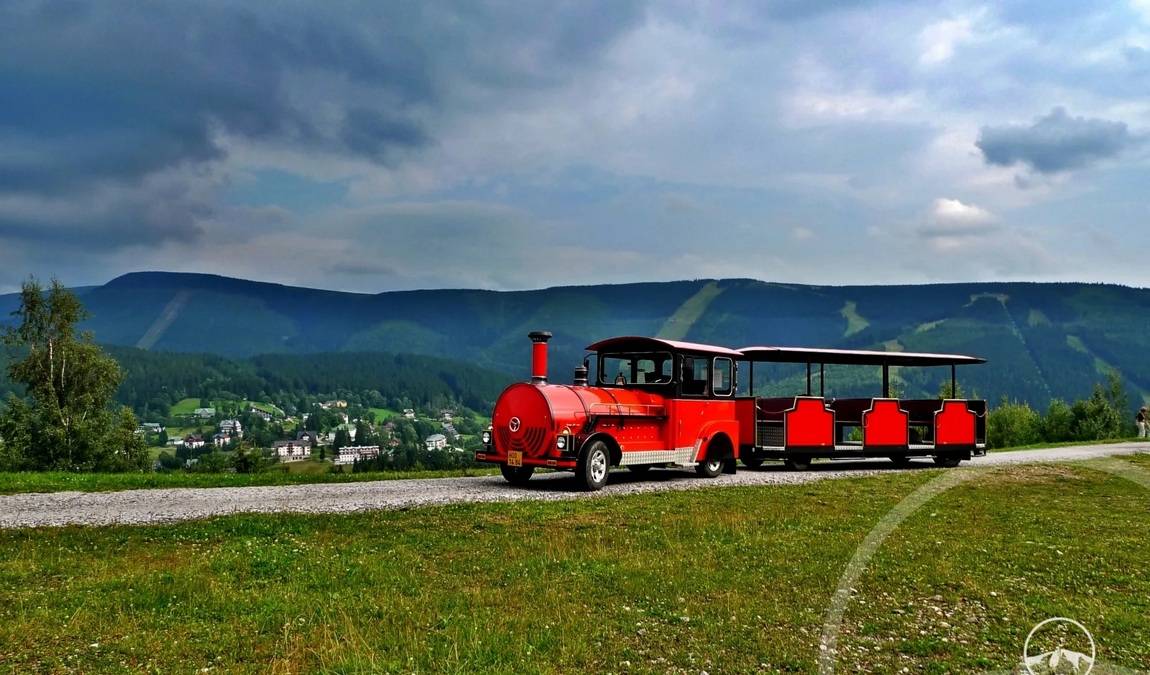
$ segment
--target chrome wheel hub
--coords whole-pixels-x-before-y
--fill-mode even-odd
[[[608,470],[608,463],[605,453],[597,450],[590,458],[590,472],[592,480],[597,483],[602,482],[606,477]]]

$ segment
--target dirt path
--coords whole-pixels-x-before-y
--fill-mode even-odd
[[[608,487],[597,493],[580,492],[570,473],[538,475],[527,488],[511,487],[500,476],[401,480],[360,483],[225,488],[156,489],[98,493],[63,492],[0,496],[0,528],[21,528],[42,526],[164,523],[237,513],[295,512],[302,513],[337,513],[455,503],[590,498],[627,494],[746,485],[799,484],[822,480],[897,472],[886,459],[817,464],[806,472],[790,472],[777,465],[754,470],[740,469],[736,475],[707,480],[695,477],[693,472],[677,470],[653,471],[640,481],[624,470],[613,473]],[[1080,446],[1001,453],[973,460],[963,466],[990,466],[1023,463],[1081,461],[1105,456],[1150,452],[1150,443],[1126,443],[1110,445]],[[934,466],[929,462],[915,462],[906,472]]]

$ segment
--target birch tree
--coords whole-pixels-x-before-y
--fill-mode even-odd
[[[147,467],[145,441],[135,433],[136,419],[127,408],[113,408],[113,398],[122,376],[117,363],[96,345],[90,333],[78,331],[78,324],[89,316],[78,298],[56,279],[46,291],[35,279],[23,283],[19,308],[12,314],[18,322],[4,333],[4,343],[12,354],[8,371],[10,379],[24,388],[24,397],[11,397],[0,419],[0,435],[4,440],[4,457],[21,468],[69,470],[127,470]]]

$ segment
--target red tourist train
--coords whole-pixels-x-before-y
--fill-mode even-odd
[[[572,470],[584,488],[595,491],[605,486],[611,466],[624,466],[636,473],[667,466],[692,467],[704,478],[735,472],[736,460],[753,469],[767,460],[782,460],[790,469],[806,469],[814,458],[852,458],[885,457],[902,466],[915,457],[930,457],[939,465],[951,467],[985,452],[985,401],[956,399],[902,400],[890,397],[890,368],[897,366],[950,366],[951,392],[957,391],[955,367],[986,362],[980,358],[958,355],[756,346],[739,349],[646,337],[615,337],[594,343],[570,385],[548,383],[547,352],[550,332],[532,332],[532,382],[512,384],[500,395],[476,460],[499,464],[504,477],[513,484],[524,484],[538,467]],[[883,397],[832,399],[824,397],[823,376],[827,364],[881,367],[883,383]],[[759,397],[754,394],[755,363],[807,364],[805,393],[786,397]],[[738,394],[738,363],[745,363],[749,373],[747,395]],[[814,365],[820,374],[818,396],[811,391]],[[588,383],[589,364],[594,361],[595,383]]]

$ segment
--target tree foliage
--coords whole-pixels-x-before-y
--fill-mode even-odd
[[[0,460],[7,469],[48,469],[74,471],[119,471],[145,469],[149,463],[143,439],[136,434],[137,420],[129,409],[111,405],[122,376],[116,362],[95,345],[90,334],[77,332],[76,325],[88,317],[78,298],[55,279],[46,291],[35,279],[23,283],[18,310],[13,313],[18,323],[5,331],[4,342],[11,354],[7,371],[9,379],[23,388],[23,396],[10,395],[6,408],[0,413],[0,438],[4,439]]]
[[[1026,403],[1004,400],[989,412],[987,423],[987,443],[992,448],[1012,447],[1044,442],[1089,441],[1121,438],[1131,435],[1132,429],[1130,421],[1126,419],[1128,408],[1128,398],[1122,379],[1111,371],[1105,384],[1096,384],[1090,397],[1069,404],[1059,399],[1052,400],[1044,417]]]

